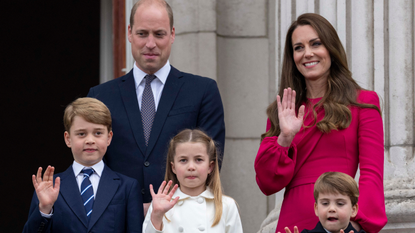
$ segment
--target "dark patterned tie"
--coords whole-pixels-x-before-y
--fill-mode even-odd
[[[151,82],[157,77],[154,75],[146,75],[145,80],[145,86],[142,97],[141,112],[142,121],[143,125],[144,135],[146,146],[148,146],[148,143],[153,123],[156,111],[155,110],[155,105],[153,93],[151,87]]]
[[[94,172],[94,170],[90,168],[88,168],[81,171],[85,175],[81,184],[81,195],[83,200],[84,208],[85,208],[88,220],[89,222],[94,202],[94,194],[92,185],[89,178]]]

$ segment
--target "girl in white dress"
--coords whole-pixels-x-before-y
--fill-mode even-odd
[[[143,226],[143,233],[166,232],[182,232],[187,233],[191,232],[226,233],[239,233],[243,232],[241,222],[236,203],[233,199],[222,194],[222,190],[219,173],[217,151],[214,141],[202,131],[186,129],[177,134],[170,142],[167,158],[165,181],[164,180],[156,194],[152,185],[149,186],[153,201],[147,213]]]

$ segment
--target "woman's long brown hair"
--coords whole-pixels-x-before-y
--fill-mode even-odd
[[[330,71],[327,82],[327,89],[321,100],[313,106],[314,123],[321,132],[328,133],[332,130],[345,129],[350,125],[352,119],[351,110],[347,107],[351,105],[359,107],[376,109],[380,114],[380,110],[377,106],[370,104],[358,103],[357,98],[358,92],[362,89],[354,80],[348,67],[346,53],[338,36],[332,25],[323,17],[317,14],[311,13],[307,13],[301,15],[293,22],[288,30],[285,44],[280,86],[279,90],[279,94],[282,98],[284,89],[290,87],[297,92],[295,106],[297,112],[302,103],[307,103],[307,90],[304,76],[300,73],[295,64],[293,56],[292,35],[295,29],[299,26],[308,25],[312,27],[318,35],[320,40],[330,54],[331,62]],[[267,115],[271,122],[271,128],[265,133],[261,135],[261,140],[267,137],[274,136],[278,136],[280,132],[277,101],[275,101],[267,107]],[[325,115],[321,121],[317,122],[317,117],[316,108],[320,106],[324,107]]]

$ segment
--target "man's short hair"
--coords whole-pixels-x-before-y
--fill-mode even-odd
[[[132,8],[131,10],[130,19],[130,25],[132,29],[134,22],[134,16],[138,7],[143,4],[152,4],[157,3],[155,4],[160,4],[165,7],[168,14],[168,16],[170,24],[170,28],[172,31],[174,21],[172,8],[170,6],[165,0],[141,0],[137,2],[136,2]]]
[[[357,204],[359,195],[359,190],[356,181],[350,176],[344,173],[338,172],[326,172],[321,175],[317,180],[314,186],[314,197],[316,204],[320,193],[330,193],[334,194],[338,193],[344,195],[349,196],[353,207]]]
[[[112,123],[111,114],[109,110],[106,105],[97,99],[88,97],[79,98],[74,101],[67,106],[65,110],[63,119],[65,130],[69,133],[71,127],[75,116],[79,116],[88,122],[102,125],[106,126],[109,133],[112,129]]]

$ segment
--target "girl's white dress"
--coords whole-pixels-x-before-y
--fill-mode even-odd
[[[179,195],[179,201],[173,208],[166,213],[166,216],[170,221],[163,217],[163,227],[162,231],[156,230],[151,222],[150,218],[152,211],[152,204],[150,206],[143,224],[143,233],[154,233],[161,232],[172,233],[170,232],[196,233],[200,232],[207,233],[242,233],[243,231],[241,222],[237,206],[234,200],[227,196],[222,196],[222,200],[223,210],[221,219],[219,223],[212,228],[212,224],[214,219],[214,197],[212,192],[208,188],[198,196],[192,197],[181,192],[179,187],[174,194],[173,199]]]

